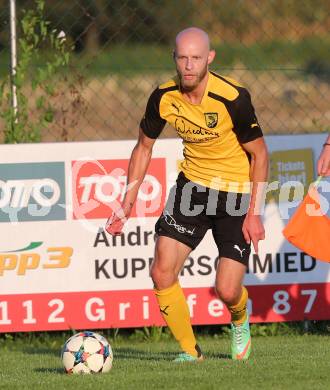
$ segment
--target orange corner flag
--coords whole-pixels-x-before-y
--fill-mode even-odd
[[[323,214],[320,206],[319,196],[316,187],[311,187],[308,193],[293,215],[284,229],[283,234],[288,241],[309,255],[323,261],[330,262],[330,218],[326,215]]]

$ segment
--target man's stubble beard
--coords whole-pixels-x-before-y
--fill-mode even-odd
[[[197,78],[195,83],[190,85],[185,85],[184,79],[182,75],[182,72],[181,74],[177,68],[177,72],[180,82],[180,86],[182,90],[186,92],[190,92],[194,90],[200,83],[204,78],[208,72],[208,65],[206,64],[202,71],[197,75]]]

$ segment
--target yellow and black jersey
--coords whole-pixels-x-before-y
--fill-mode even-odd
[[[193,104],[186,100],[180,91],[179,82],[177,78],[172,79],[153,91],[148,101],[145,114],[140,125],[145,135],[154,139],[158,137],[167,122],[172,125],[183,140],[184,150],[184,159],[181,168],[185,176],[192,181],[217,190],[236,192],[249,192],[249,176],[250,166],[248,156],[241,145],[254,140],[263,135],[256,117],[249,92],[235,81],[226,77],[221,76],[213,72],[209,72],[208,82],[202,100],[200,104]]]

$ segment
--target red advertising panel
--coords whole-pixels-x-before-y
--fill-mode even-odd
[[[154,294],[152,290],[124,290],[118,291],[86,292],[10,295],[1,297],[0,308],[0,328],[1,332],[72,329],[138,327],[156,325],[164,325]],[[286,285],[248,286],[249,296],[249,310],[251,314],[251,322],[267,322],[296,321],[309,319],[318,320],[329,319],[330,283],[318,284]],[[193,325],[208,324],[225,324],[230,322],[230,315],[224,304],[217,298],[212,288],[188,288],[184,291],[190,311]]]
[[[72,162],[73,196],[73,215],[75,219],[91,219],[106,218],[110,216],[113,210],[117,210],[124,196],[126,187],[129,159],[117,159],[115,160],[81,160]],[[131,217],[150,217],[160,215],[162,210],[166,194],[166,158],[154,158],[151,161],[143,182],[139,190],[136,202],[132,211]],[[134,182],[132,186],[137,185]]]

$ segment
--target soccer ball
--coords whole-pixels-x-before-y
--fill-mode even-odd
[[[61,355],[63,364],[66,372],[69,373],[75,373],[79,374],[86,373],[102,373],[107,372],[111,369],[113,360],[113,355],[111,347],[107,340],[99,334],[89,331],[84,331],[74,335],[67,340],[63,346]]]

